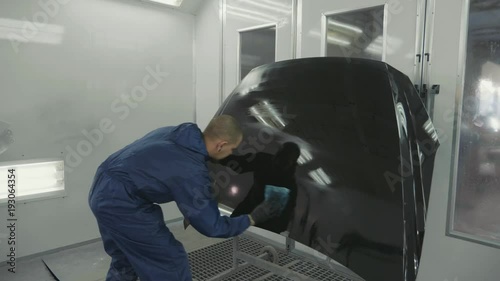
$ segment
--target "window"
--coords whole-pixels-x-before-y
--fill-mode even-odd
[[[448,230],[450,235],[482,243],[500,246],[500,106],[500,39],[499,35],[500,25],[498,18],[500,14],[500,0],[492,1],[471,0],[470,4],[467,39],[463,94],[459,110],[454,147],[455,151],[455,158],[453,171],[452,199]]]
[[[276,28],[275,24],[270,26],[243,30],[240,31],[240,46],[239,61],[240,81],[254,68],[258,66],[270,63],[275,62],[276,52]]]
[[[363,58],[383,61],[385,48],[384,39],[384,5],[374,7],[346,12],[330,14],[325,15],[324,21],[323,36],[325,50],[322,54],[332,57],[342,57]]]
[[[3,162],[0,162],[0,181],[1,185],[0,196],[0,203],[5,203],[9,199],[15,198],[17,201],[22,200],[37,199],[43,197],[49,197],[64,194],[64,162],[61,160],[44,160],[42,161]]]

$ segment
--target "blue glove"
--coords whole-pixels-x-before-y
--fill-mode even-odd
[[[290,190],[288,188],[275,186],[273,185],[266,185],[265,188],[265,201],[272,202],[276,204],[279,204],[280,207],[279,212],[281,214],[286,206],[289,199]]]
[[[286,188],[270,185],[265,185],[265,200],[254,209],[250,215],[251,223],[252,225],[256,225],[264,222],[270,219],[274,218],[279,217],[284,210],[288,201],[289,197],[290,190]]]

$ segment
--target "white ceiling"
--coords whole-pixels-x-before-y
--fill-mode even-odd
[[[181,7],[179,9],[180,11],[191,14],[196,15],[199,8],[205,0],[184,0],[182,3]]]
[[[148,2],[153,5],[160,5],[166,7],[164,8],[169,8],[175,10],[186,13],[196,15],[199,8],[205,0],[183,0],[183,1],[180,7],[176,7],[165,5],[160,4],[152,2],[150,2],[147,0],[138,0],[144,2]]]

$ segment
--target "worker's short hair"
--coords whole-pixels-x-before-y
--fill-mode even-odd
[[[237,120],[233,117],[229,115],[219,115],[221,116],[214,117],[207,126],[203,132],[206,137],[210,138],[215,139],[219,138],[227,141],[230,143],[235,144],[239,141],[242,135],[243,135],[242,130]]]

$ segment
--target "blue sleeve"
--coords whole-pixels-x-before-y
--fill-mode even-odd
[[[247,215],[231,218],[227,216],[221,216],[217,202],[214,198],[212,191],[207,169],[202,169],[197,171],[193,171],[189,176],[183,177],[176,177],[170,184],[170,189],[177,205],[184,216],[197,231],[206,236],[211,237],[226,238],[236,236],[244,232],[250,225],[250,221]]]

